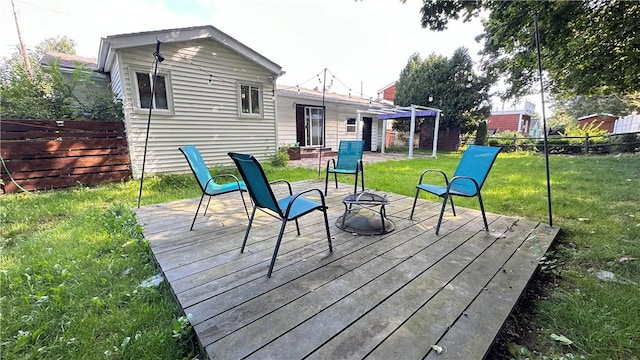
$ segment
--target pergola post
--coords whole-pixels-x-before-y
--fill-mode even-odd
[[[439,122],[440,114],[439,110],[436,114],[435,121],[433,141],[432,150],[432,157],[436,157],[437,149],[438,138],[439,128]]]
[[[414,135],[415,131],[415,105],[411,105],[411,109],[410,128],[410,135],[409,142],[408,157],[409,159],[413,158]]]
[[[388,120],[382,120],[383,129],[382,130],[382,136],[381,153],[383,154],[385,153],[386,139],[387,121]]]

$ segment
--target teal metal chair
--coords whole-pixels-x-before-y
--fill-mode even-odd
[[[359,172],[361,176],[361,185],[363,193],[364,191],[364,178],[362,158],[363,155],[364,141],[358,140],[340,140],[339,149],[337,157],[337,164],[334,158],[328,160],[327,163],[324,194],[327,195],[328,183],[329,174],[333,173],[336,187],[338,189],[337,176],[339,174],[350,174],[355,175],[354,192],[355,194],[357,191],[358,177]]]
[[[185,157],[191,169],[202,192],[201,198],[190,228],[190,232],[193,228],[205,194],[210,197],[205,208],[204,215],[206,215],[211,199],[214,196],[236,191],[239,191],[241,196],[247,217],[249,217],[247,208],[243,193],[247,191],[245,184],[232,174],[222,174],[215,176],[211,175],[197,147],[193,145],[180,146],[179,149]],[[234,180],[224,184],[217,183],[215,179],[221,179],[224,178],[230,178]]]
[[[497,147],[470,145],[466,150],[458,164],[453,177],[449,180],[443,171],[432,169],[428,169],[422,172],[418,183],[416,186],[416,192],[410,216],[412,220],[419,193],[422,190],[443,198],[442,206],[435,234],[438,235],[446,205],[448,199],[450,201],[453,215],[456,216],[453,200],[453,196],[472,197],[478,197],[480,207],[483,218],[486,232],[489,230],[482,199],[480,191],[501,148]],[[430,172],[438,172],[443,176],[445,185],[435,185],[427,183],[423,183],[424,176]]]
[[[319,189],[309,189],[293,195],[290,183],[285,180],[268,181],[260,163],[253,155],[229,152],[228,154],[234,161],[246,185],[251,198],[254,204],[253,209],[241,248],[241,254],[245,247],[257,208],[282,222],[267,276],[271,277],[287,221],[295,220],[298,235],[300,235],[300,229],[297,219],[316,210],[323,213],[329,247],[329,251],[333,252],[324,196]],[[271,184],[283,183],[288,186],[289,196],[277,199],[272,190]],[[319,201],[314,201],[302,195],[317,191]]]

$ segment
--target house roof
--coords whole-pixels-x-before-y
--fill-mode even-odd
[[[276,93],[280,96],[287,96],[301,99],[322,100],[323,94],[321,90],[304,88],[296,86],[291,86],[277,85]],[[372,107],[379,107],[385,105],[377,101],[370,99],[362,98],[357,96],[340,94],[327,91],[324,95],[325,101],[329,101],[334,103],[353,104],[364,105]]]
[[[600,117],[606,117],[616,119],[618,118],[615,115],[607,113],[594,113],[596,114],[592,114],[585,116],[581,117],[577,119],[578,121],[595,118]]]
[[[395,86],[396,82],[397,81],[393,81],[393,82],[385,86],[378,90],[378,93],[382,93],[383,92],[387,89],[393,87],[391,86]]]
[[[108,71],[115,58],[116,51],[122,49],[143,46],[154,45],[159,41],[162,43],[167,43],[187,41],[208,38],[212,39],[244,56],[273,73],[276,77],[285,74],[282,70],[281,66],[263,56],[225,33],[210,25],[202,26],[151,31],[125,34],[111,35],[101,39],[98,57],[97,68],[101,71]]]
[[[48,52],[40,59],[40,63],[47,66],[51,64],[51,62],[57,59],[59,63],[60,68],[69,69],[73,69],[77,68],[78,63],[85,66],[90,69],[95,70],[97,66],[97,62],[96,58],[90,58],[73,55],[57,52]]]

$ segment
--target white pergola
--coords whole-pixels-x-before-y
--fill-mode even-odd
[[[434,138],[432,150],[432,157],[436,156],[440,115],[443,110],[416,105],[410,106],[362,110],[357,110],[356,140],[360,138],[360,130],[362,118],[362,114],[376,114],[379,120],[383,120],[383,131],[381,149],[381,153],[385,153],[387,120],[394,119],[410,119],[410,132],[409,143],[408,158],[413,158],[413,149],[415,129],[415,121],[416,117],[435,116]]]

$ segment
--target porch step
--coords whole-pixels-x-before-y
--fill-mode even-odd
[[[300,158],[317,158],[321,152],[321,157],[324,158],[334,157],[337,156],[337,151],[334,151],[330,148],[322,147],[324,148],[312,147],[300,147]]]

